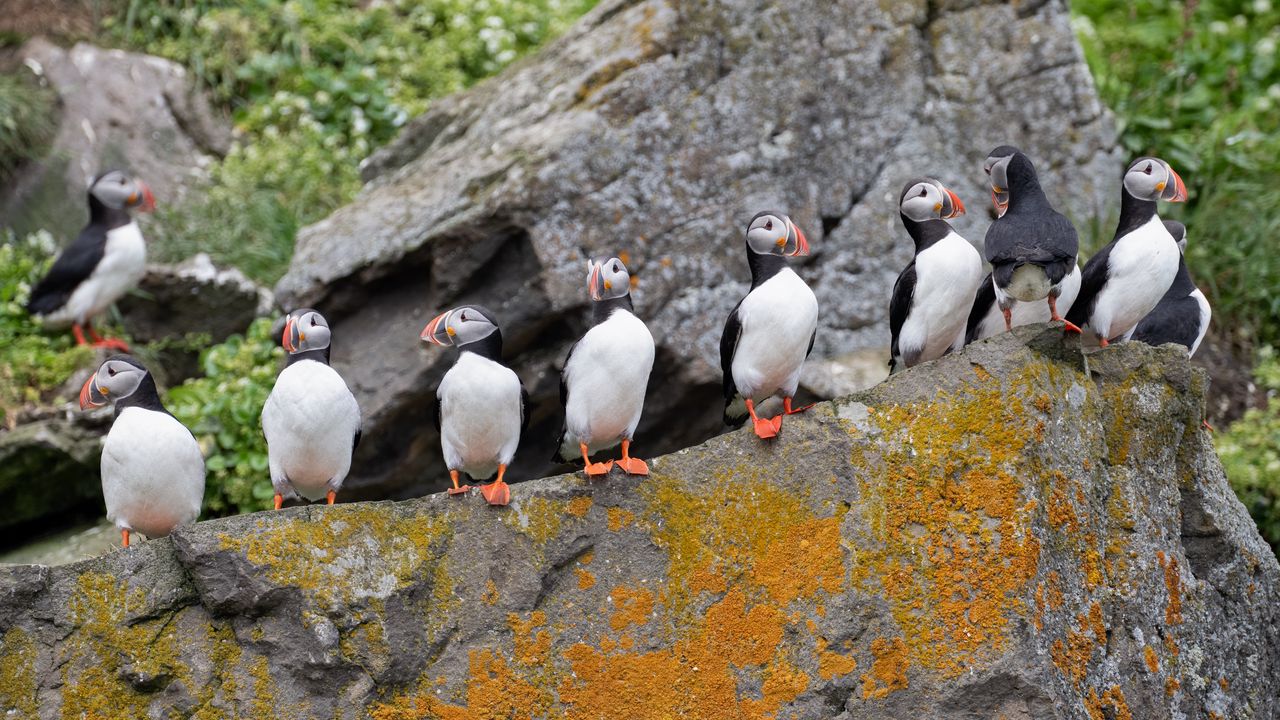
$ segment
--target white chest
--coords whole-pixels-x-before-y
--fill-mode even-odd
[[[310,499],[322,496],[327,489],[339,486],[349,470],[354,437],[361,424],[358,404],[339,374],[326,364],[305,359],[287,367],[281,372],[263,410],[262,422],[271,461],[299,492]]]
[[[102,258],[89,276],[74,291],[61,311],[52,315],[50,319],[82,323],[99,314],[137,284],[145,273],[146,257],[146,247],[141,232],[134,221],[126,225],[108,231]]]
[[[901,352],[920,352],[919,361],[935,360],[955,343],[964,329],[979,285],[983,278],[981,258],[976,249],[960,236],[954,232],[916,255],[916,283],[911,308],[900,332],[899,347]]]
[[[463,469],[475,477],[487,474],[496,464],[508,464],[518,445],[522,415],[520,382],[514,372],[499,363],[469,352],[463,352],[456,363],[444,376],[437,392],[440,405],[441,441],[446,463],[452,469]]]
[[[642,411],[648,379],[653,366],[655,348],[652,336],[643,322],[629,311],[620,310],[614,312],[606,321],[591,328],[575,348],[565,368],[565,379],[569,394],[566,409],[566,426],[570,434],[594,447],[617,442],[621,436],[633,432]]]
[[[741,330],[732,365],[733,378],[742,396],[757,398],[781,391],[793,393],[817,323],[818,306],[815,294],[791,269],[787,267],[748,294],[739,307],[738,314]]]
[[[204,460],[195,439],[184,425],[166,413],[126,407],[116,419],[104,444],[101,465],[103,491],[108,517],[119,525],[153,536],[165,535],[176,525],[192,521],[198,516],[203,496],[205,471]]]
[[[1181,255],[1176,243],[1157,215],[1145,224],[1120,238],[1112,248],[1107,259],[1107,277],[1105,286],[1099,291],[1089,323],[1094,331],[1107,338],[1115,338],[1128,332],[1156,306],[1174,280]]]

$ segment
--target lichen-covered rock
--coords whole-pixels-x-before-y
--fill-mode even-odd
[[[60,568],[0,569],[0,709],[21,717],[534,718],[1071,719],[1275,718],[1280,711],[1280,568],[1225,481],[1201,422],[1205,379],[1176,351],[1124,344],[1085,358],[1048,325],[998,337],[787,421],[778,441],[764,444],[745,429],[653,461],[650,478],[563,476],[516,485],[509,509],[490,508],[477,496],[301,508],[208,522],[106,557]]]
[[[747,220],[760,209],[790,212],[813,242],[814,254],[799,267],[822,305],[815,359],[888,346],[887,309],[892,282],[912,253],[897,216],[896,197],[907,178],[930,173],[957,190],[971,210],[957,226],[973,242],[981,242],[987,219],[982,159],[997,144],[1016,142],[1036,159],[1044,184],[1062,210],[1083,226],[1112,215],[1123,165],[1114,148],[1113,132],[1072,34],[1065,1],[973,2],[842,0],[605,0],[563,37],[535,56],[469,92],[437,102],[365,165],[368,186],[352,204],[300,232],[291,269],[276,288],[284,306],[321,306],[335,329],[334,359],[364,408],[366,435],[347,485],[352,495],[379,498],[409,495],[448,482],[425,408],[446,364],[442,353],[423,352],[416,334],[438,309],[477,301],[497,311],[511,355],[533,397],[533,428],[511,471],[518,476],[546,474],[559,424],[557,367],[588,322],[582,260],[593,253],[620,253],[638,280],[635,304],[659,343],[649,405],[638,435],[640,451],[665,452],[716,433],[720,427],[718,337],[728,312],[748,287],[742,237]]]

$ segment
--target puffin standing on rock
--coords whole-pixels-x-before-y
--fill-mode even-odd
[[[274,508],[280,509],[285,498],[301,496],[313,502],[323,498],[332,505],[350,468],[352,455],[361,438],[361,421],[359,405],[342,378],[330,365],[331,329],[320,312],[308,308],[294,311],[287,316],[281,341],[288,354],[285,367],[280,373],[262,411],[261,420],[268,447],[269,469],[274,491]]]
[[[751,289],[729,314],[720,342],[720,350],[725,402],[724,420],[727,425],[737,427],[750,415],[756,435],[765,439],[775,437],[781,430],[782,416],[762,420],[757,414],[754,404],[780,393],[784,396],[784,416],[801,412],[810,406],[793,410],[791,404],[798,387],[802,366],[812,348],[816,334],[818,306],[815,294],[787,264],[786,258],[809,254],[809,245],[803,233],[784,213],[765,211],[755,216],[749,224],[746,237],[747,257],[752,276]]]
[[[510,500],[510,489],[503,479],[507,468],[514,456],[527,423],[528,395],[516,373],[501,363],[502,337],[496,319],[488,310],[475,305],[464,305],[445,312],[433,319],[422,332],[421,339],[443,346],[456,346],[459,352],[456,362],[444,375],[437,390],[436,418],[443,454],[453,485],[448,491],[451,496],[467,492],[470,488],[459,484],[459,471],[464,472],[474,479],[485,479],[497,472],[496,481],[481,487],[481,494],[490,505],[507,505]]]
[[[1177,243],[1157,213],[1157,201],[1182,202],[1188,197],[1183,181],[1167,162],[1151,156],[1136,159],[1127,169],[1122,182],[1122,200],[1120,218],[1114,239],[1091,257],[1084,267],[1080,294],[1067,319],[1080,326],[1087,326],[1103,348],[1116,339],[1127,339],[1139,322],[1155,308],[1175,280],[1183,257]]]
[[[1013,327],[1012,309],[1016,302],[1031,303],[1047,300],[1051,321],[1063,321],[1056,304],[1066,280],[1077,261],[1078,234],[1067,218],[1054,210],[1039,183],[1035,168],[1027,156],[1013,146],[999,146],[991,152],[984,165],[990,177],[993,201],[999,217],[989,226],[985,239],[985,255],[992,268],[992,281],[996,302],[1004,317],[1006,331]],[[1079,327],[1066,321],[1066,330],[1079,333]]]
[[[146,249],[142,234],[128,211],[135,208],[147,213],[155,209],[155,199],[147,185],[117,170],[111,170],[94,179],[88,190],[90,221],[58,257],[49,271],[32,290],[26,310],[48,326],[63,327],[70,325],[78,345],[87,345],[84,332],[86,328],[94,346],[129,352],[128,346],[120,339],[104,339],[91,327],[92,320],[138,283],[145,273]]]
[[[615,461],[591,463],[590,454],[621,444],[622,457],[616,464],[630,475],[648,475],[648,467],[644,461],[630,456],[630,445],[642,414],[647,384],[655,356],[654,341],[644,322],[634,315],[630,292],[630,275],[620,258],[612,258],[588,261],[588,290],[593,303],[593,324],[584,336],[571,347],[561,375],[560,396],[565,412],[565,424],[558,442],[557,459],[572,463],[580,454],[588,478],[606,475]]]
[[[128,355],[116,355],[106,360],[82,387],[79,398],[81,410],[113,402],[115,407],[115,419],[103,445],[101,460],[102,489],[108,517],[121,531],[123,547],[129,547],[131,533],[138,532],[150,538],[168,535],[176,526],[193,522],[200,513],[205,483],[205,463],[198,444],[191,432],[167,411],[161,403],[153,377],[138,361]]]
[[[983,274],[982,260],[976,249],[955,231],[947,221],[964,213],[964,205],[955,194],[935,179],[923,178],[907,182],[900,196],[899,209],[903,223],[916,245],[913,259],[896,279],[890,303],[890,325],[892,340],[890,372],[939,358],[962,339],[970,309]]]

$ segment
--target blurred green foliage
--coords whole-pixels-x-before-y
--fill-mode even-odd
[[[214,172],[214,185],[202,202],[162,212],[150,233],[159,260],[179,259],[200,248],[262,281],[273,282],[286,268],[298,228],[322,218],[352,197],[359,186],[358,163],[391,138],[408,119],[424,111],[432,99],[463,89],[498,71],[568,26],[598,0],[391,0],[375,3],[347,0],[130,0],[122,13],[105,21],[106,28],[116,44],[166,57],[184,64],[232,114],[240,137],[236,147]]]
[[[21,407],[40,402],[62,386],[77,369],[87,364],[93,356],[93,350],[84,346],[77,347],[70,332],[46,332],[24,309],[31,289],[53,262],[56,245],[51,235],[43,231],[21,238],[6,229],[0,236],[0,423],[11,425]]]
[[[30,74],[24,68],[8,74],[0,74],[0,180],[7,179],[22,162],[42,155],[56,130],[56,124],[53,120],[55,97],[51,91],[38,85]]]
[[[1188,257],[1193,276],[1213,302],[1217,326],[1237,328],[1237,342],[1280,344],[1280,292],[1280,256],[1273,250],[1280,230],[1280,102],[1280,9],[1269,0],[1074,0],[1075,28],[1103,100],[1115,111],[1122,144],[1129,157],[1152,154],[1167,159],[1186,180],[1191,198],[1184,208],[1173,206],[1160,212],[1188,225]]]
[[[1280,359],[1272,348],[1268,347],[1261,352],[1255,374],[1258,384],[1267,391],[1268,407],[1249,410],[1243,418],[1215,438],[1215,444],[1227,475],[1236,493],[1255,519],[1262,535],[1280,557]]]
[[[251,325],[244,335],[237,335],[202,352],[201,365],[204,377],[189,380],[168,392],[165,402],[169,411],[194,433],[205,456],[207,470],[204,514],[216,516],[271,508],[273,492],[268,470],[267,446],[260,425],[261,412],[275,381],[283,351],[271,338],[272,320],[261,317]]]

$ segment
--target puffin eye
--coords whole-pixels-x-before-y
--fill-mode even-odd
[[[110,367],[108,367],[108,373],[110,377],[114,377],[117,373],[117,372],[114,368]]]
[[[1150,175],[1152,172],[1152,168],[1151,164],[1149,164],[1145,167],[1144,172],[1145,174]]]
[[[771,231],[773,228],[773,224],[771,219],[766,221],[764,228],[767,231]]]
[[[919,195],[921,197],[926,197],[927,195],[927,189],[923,187],[922,186]]]
[[[612,264],[612,272],[617,273],[621,271],[620,265],[616,262]]]

